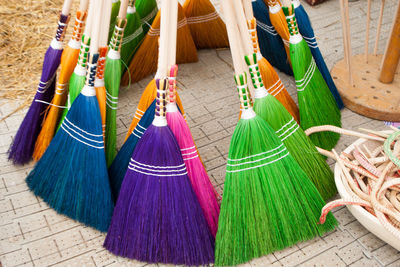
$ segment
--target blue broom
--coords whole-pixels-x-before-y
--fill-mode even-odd
[[[333,80],[327,67],[322,55],[317,43],[316,39],[309,17],[299,0],[291,0],[294,6],[295,10],[295,16],[297,20],[299,30],[304,39],[308,45],[311,51],[312,55],[315,60],[316,64],[322,75],[331,92],[334,97],[338,107],[340,109],[344,108],[344,104]]]
[[[281,71],[289,75],[294,76],[286,54],[283,42],[281,38],[276,31],[270,22],[268,8],[265,3],[261,0],[252,0],[252,4],[254,16],[257,21],[257,32],[260,49],[261,53],[270,63]]]
[[[47,204],[58,212],[103,232],[107,231],[113,211],[113,202],[107,172],[101,122],[101,117],[94,87],[94,83],[96,72],[96,64],[99,56],[98,49],[99,24],[101,15],[101,2],[93,1],[90,7],[97,11],[97,16],[94,25],[86,83],[80,94],[73,103],[59,130],[42,157],[26,179],[29,188],[36,195],[42,197]]]

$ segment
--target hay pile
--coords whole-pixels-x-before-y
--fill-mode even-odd
[[[56,32],[58,16],[64,0],[0,0],[0,98],[10,100],[25,100],[20,108],[30,104],[36,91],[41,72],[44,54]],[[75,11],[80,1],[74,1],[72,15],[67,33],[66,41],[68,41],[72,30],[72,23],[75,17]],[[3,103],[7,101],[0,101]]]

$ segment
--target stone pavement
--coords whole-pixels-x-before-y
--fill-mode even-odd
[[[33,163],[22,167],[13,166],[7,159],[6,152],[27,109],[16,113],[0,123],[0,259],[2,266],[150,266],[153,265],[113,256],[101,246],[105,235],[56,213],[29,191],[24,181],[27,174],[33,167]],[[224,174],[230,139],[235,127],[238,117],[239,104],[232,76],[232,63],[229,50],[199,50],[199,62],[180,66],[178,77],[181,96],[191,130],[205,165],[219,193],[223,192]],[[371,234],[350,214],[346,207],[335,209],[334,214],[340,223],[339,227],[332,233],[252,261],[244,266],[400,266],[400,253]],[[312,19],[322,52],[325,56],[329,67],[343,57],[339,7],[338,1],[331,0],[314,8],[304,5]],[[118,146],[120,147],[143,89],[152,77],[121,90],[118,114]],[[350,4],[350,12],[354,52],[361,52],[363,48],[365,25],[366,1],[359,0]],[[360,127],[375,129],[385,129],[383,122],[369,119],[344,109],[342,113],[343,128],[356,129]],[[384,14],[380,52],[382,53],[389,32],[396,0],[387,0]],[[22,102],[12,102],[0,100],[0,118],[16,108]],[[380,1],[374,0],[372,6],[372,23],[371,36],[375,33]],[[296,98],[294,80],[280,73],[281,78],[292,96]],[[340,152],[352,142],[354,138],[342,137],[336,149]],[[374,44],[371,39],[370,48]]]

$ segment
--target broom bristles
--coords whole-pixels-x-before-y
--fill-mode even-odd
[[[178,146],[170,129],[166,126],[160,126],[150,125],[138,143],[133,155],[126,175],[123,182],[111,223],[104,245],[106,249],[117,255],[153,263],[166,263],[192,265],[205,265],[214,261],[214,241],[190,184],[185,166]]]
[[[263,56],[256,62],[258,63],[260,72],[265,86],[268,92],[276,98],[287,110],[295,119],[299,123],[299,110],[296,104],[292,98],[289,94],[286,89],[275,70],[267,60]]]
[[[153,22],[157,14],[158,10],[157,5],[157,1],[155,0],[136,0],[135,5],[137,11],[142,21],[142,23],[144,34],[146,34],[150,28],[150,26]]]
[[[211,232],[214,238],[216,234],[218,225],[219,210],[220,210],[217,198],[219,197],[215,190],[205,169],[199,157],[199,155],[189,128],[181,113],[177,111],[172,112],[168,112],[168,105],[167,108],[167,119],[168,125],[175,137],[180,148],[188,173],[193,189],[196,195],[204,214]]]
[[[122,78],[121,85],[126,87],[130,82],[132,83],[136,82],[153,73],[157,70],[158,56],[158,38],[160,34],[160,19],[161,13],[160,10],[154,20],[150,30],[147,34],[139,48],[135,54],[129,66],[129,74],[127,70]],[[186,17],[185,16],[181,5],[179,3],[178,8],[178,20],[177,39],[176,60],[177,64],[190,63],[198,61],[196,46],[195,45],[188,26]]]
[[[41,158],[51,141],[54,136],[58,122],[63,111],[63,107],[66,101],[68,93],[68,83],[71,76],[73,72],[78,59],[79,49],[72,48],[67,45],[62,54],[61,59],[61,68],[57,84],[56,85],[56,91],[50,105],[48,106],[44,117],[44,121],[42,124],[42,128],[38,136],[33,154],[33,159],[37,161]]]
[[[113,205],[106,167],[103,138],[101,131],[101,120],[96,96],[86,96],[82,94],[75,100],[62,125],[42,157],[37,163],[26,179],[28,186],[36,195],[41,197],[51,207],[58,212],[99,230],[103,232],[107,231],[113,210]]]
[[[136,110],[130,126],[126,136],[125,141],[127,140],[132,132],[133,131],[145,112],[154,100],[156,97],[156,91],[157,89],[156,84],[154,79],[152,79],[146,87],[140,98],[137,109]],[[178,92],[176,92],[176,101],[179,109],[183,115],[184,117],[185,115],[181,100],[179,96]]]
[[[212,4],[209,0],[186,0],[183,6],[184,11],[187,18],[190,30],[192,36],[196,46],[198,49],[205,48],[224,48],[229,46],[227,33],[226,29],[225,24],[220,17]]]

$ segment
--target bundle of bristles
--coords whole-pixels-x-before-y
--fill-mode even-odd
[[[400,162],[399,158],[400,150],[400,129],[391,126],[392,131],[384,131],[380,132],[366,129],[360,129],[377,137],[372,140],[366,140],[359,145],[355,145],[350,153],[342,152],[339,156],[335,151],[331,152],[323,151],[324,154],[336,160],[341,172],[341,178],[345,189],[351,198],[338,199],[329,203],[324,207],[320,221],[323,222],[328,211],[338,206],[345,205],[357,205],[362,207],[376,217],[382,225],[384,227],[395,236],[400,239]]]

